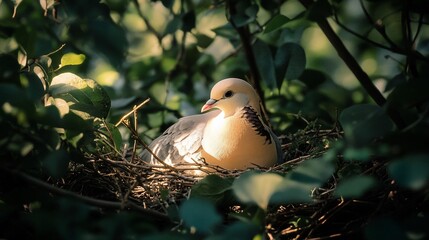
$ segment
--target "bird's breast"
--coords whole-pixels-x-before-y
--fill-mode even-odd
[[[229,169],[244,169],[255,165],[268,167],[275,164],[277,158],[276,147],[272,139],[267,130],[255,127],[255,122],[249,121],[244,112],[240,112],[225,119],[222,114],[208,121],[207,125],[204,131],[202,143],[203,150],[202,155],[208,163],[217,165]],[[263,130],[268,132],[268,135],[260,134]]]

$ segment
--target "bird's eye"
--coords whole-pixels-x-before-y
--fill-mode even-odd
[[[225,98],[229,98],[229,97],[233,96],[234,93],[233,92],[229,90],[230,91],[227,91],[224,95]]]

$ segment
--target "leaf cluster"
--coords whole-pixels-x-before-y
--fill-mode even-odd
[[[66,0],[14,1],[6,0],[0,3],[0,238],[13,239],[38,238],[74,239],[86,238],[205,239],[323,238],[327,236],[350,238],[385,239],[427,238],[429,165],[428,76],[429,8],[424,0],[406,1],[267,0],[209,1]],[[239,77],[249,81],[261,96],[273,127],[281,138],[285,163],[268,169],[259,168],[243,171],[231,171],[203,164],[172,166],[151,166],[138,157],[142,148],[179,117],[195,113],[205,101],[214,82],[225,77]],[[153,99],[150,104],[135,106],[147,98]],[[202,172],[208,176],[195,175]]]

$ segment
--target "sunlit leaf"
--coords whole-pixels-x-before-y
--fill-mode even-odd
[[[66,53],[61,58],[61,63],[59,67],[60,68],[65,67],[63,66],[74,65],[79,65],[83,63],[86,57],[84,54]]]
[[[27,66],[27,54],[25,52],[20,50],[19,52],[18,50],[18,56],[17,58],[18,62],[21,66],[22,69],[23,67]]]
[[[361,197],[368,191],[372,189],[376,186],[377,182],[373,177],[365,175],[361,175],[363,176],[354,176],[350,178],[344,180],[340,182],[335,191],[335,195],[338,196],[345,198],[357,198]]]
[[[248,172],[243,174],[238,178],[234,182],[232,186],[233,191],[237,198],[244,203],[251,203],[255,204],[261,208],[261,209],[266,210],[268,206],[271,197],[278,189],[282,185],[283,179],[280,175],[272,173],[260,173]]]
[[[411,155],[406,155],[391,162],[388,166],[388,170],[389,176],[395,180],[397,184],[405,188],[415,190],[419,190],[423,188],[428,185],[429,181],[429,154],[409,154]]]
[[[54,6],[56,1],[54,0],[39,0],[39,2],[43,10],[45,10],[45,12]]]
[[[213,230],[214,227],[221,223],[222,219],[220,215],[216,210],[214,206],[209,202],[201,199],[195,198],[191,198],[183,203],[180,207],[179,212],[181,218],[188,227],[193,227],[199,232],[204,233],[208,233]]]
[[[72,111],[80,116],[84,119],[90,119],[95,117],[104,118],[106,117],[110,109],[110,99],[104,89],[93,80],[89,79],[83,79],[76,75],[71,73],[63,73],[53,78],[50,88],[51,95],[55,98],[59,98],[66,101]]]

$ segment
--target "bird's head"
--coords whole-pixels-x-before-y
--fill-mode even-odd
[[[242,109],[244,106],[249,105],[255,109],[259,109],[259,104],[260,100],[256,92],[252,86],[247,82],[243,80],[236,78],[229,78],[220,81],[216,84],[214,86],[211,91],[210,98],[202,108],[200,112],[205,112],[214,109],[218,109],[224,112],[225,116],[229,116],[234,114],[238,110]]]

